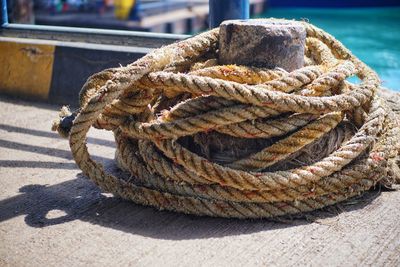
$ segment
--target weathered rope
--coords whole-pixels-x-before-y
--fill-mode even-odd
[[[325,207],[359,194],[381,181],[387,186],[399,180],[398,155],[400,148],[399,117],[377,93],[380,85],[378,76],[331,35],[303,21],[307,34],[305,57],[306,66],[290,73],[280,69],[273,70],[231,65],[218,66],[218,29],[213,30],[156,50],[128,66],[105,70],[90,77],[81,91],[80,108],[74,115],[57,122],[54,126],[60,133],[69,136],[71,150],[76,162],[83,172],[104,190],[141,204],[163,209],[199,215],[245,218],[260,218],[305,212]],[[91,159],[86,144],[86,135],[91,126],[114,131],[117,145],[116,159],[120,167],[130,174],[130,178],[118,177],[105,172],[103,166]],[[262,145],[255,151],[246,151],[222,160],[212,160],[218,151],[211,151],[203,141],[214,137],[219,139],[223,148],[224,139],[243,144]],[[356,74],[362,81],[358,84],[350,83],[345,79]]]

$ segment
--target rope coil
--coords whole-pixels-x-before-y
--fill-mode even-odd
[[[400,150],[400,138],[399,117],[377,93],[380,85],[379,77],[332,36],[308,23],[302,22],[307,32],[305,57],[306,67],[290,72],[233,65],[218,65],[218,28],[180,42],[156,50],[128,66],[105,70],[90,77],[80,93],[80,109],[66,123],[56,122],[53,129],[69,137],[71,150],[76,162],[83,172],[104,190],[141,204],[163,209],[198,215],[244,218],[263,218],[310,211],[334,204],[361,193],[379,182],[389,185],[399,180],[398,157]],[[130,174],[129,179],[106,173],[102,165],[91,159],[86,144],[86,135],[91,126],[113,131],[117,144],[116,159],[119,167]],[[356,74],[362,81],[358,84],[350,83],[345,79]],[[213,137],[221,143],[218,152]],[[235,144],[240,148],[233,154]]]

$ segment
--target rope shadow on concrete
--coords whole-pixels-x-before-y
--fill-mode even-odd
[[[49,131],[47,131],[32,129],[14,126],[0,123],[0,130],[3,130],[8,132],[26,134],[41,137],[60,139],[60,137],[57,133]],[[116,142],[103,139],[91,137],[88,137],[88,143],[115,148],[115,143]]]
[[[61,162],[41,161],[37,161],[17,160],[19,161],[13,160],[0,160],[0,167],[24,168],[31,168],[52,169],[78,169],[78,168],[75,163],[65,162]]]
[[[246,220],[205,217],[199,217],[158,210],[149,207],[145,207],[102,193],[93,183],[80,175],[75,179],[49,186],[45,185],[32,184],[21,187],[19,195],[0,201],[0,222],[8,220],[17,216],[25,216],[25,221],[27,225],[38,228],[71,222],[70,221],[79,220],[129,233],[158,239],[175,240],[181,240],[205,238],[220,238],[225,236],[249,234],[256,232],[273,230],[307,224],[319,220],[336,216],[340,213],[362,209],[380,195],[380,192],[368,192],[362,197],[351,199],[341,204],[295,217],[288,217],[271,220]],[[55,216],[50,216],[53,211],[60,211],[61,215]]]
[[[0,139],[0,147],[16,150],[29,152],[65,159],[70,160],[74,160],[70,152],[62,149],[45,147],[37,145],[25,144],[18,142],[11,141],[5,140]],[[44,161],[36,161],[37,165],[27,162],[24,166],[23,162],[14,161],[9,161],[1,161],[0,166],[5,167],[29,167],[29,165],[35,165],[36,168],[49,168]],[[105,161],[110,159],[104,157],[98,156],[92,157],[101,161]],[[49,164],[57,167],[57,162],[53,162]],[[63,166],[61,168],[65,170],[66,166]]]

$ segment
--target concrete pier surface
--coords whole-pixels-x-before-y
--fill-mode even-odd
[[[72,159],[67,142],[50,131],[52,118],[56,118],[59,106],[29,102],[0,97],[0,266],[158,266],[258,266],[281,265],[307,265],[352,266],[357,265],[400,266],[400,191],[373,190],[363,196],[326,209],[308,214],[300,218],[273,220],[233,220],[190,216],[163,211],[157,211],[152,208],[139,206],[100,192],[96,186],[82,175]],[[98,159],[112,165],[114,146],[112,135],[104,131],[92,131],[88,140],[89,146]]]

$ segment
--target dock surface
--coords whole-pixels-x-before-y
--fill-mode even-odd
[[[59,106],[24,101],[0,97],[0,266],[185,266],[268,266],[272,265],[343,266],[367,265],[382,266],[400,266],[400,191],[386,191],[378,189],[368,192],[363,196],[323,210],[311,213],[299,218],[288,218],[276,220],[234,220],[184,215],[136,205],[101,192],[91,181],[84,177],[74,163],[66,140],[59,138],[57,134],[50,131],[52,121],[57,115]],[[115,149],[112,135],[105,131],[92,131],[88,140],[89,147],[98,160],[111,164]]]

